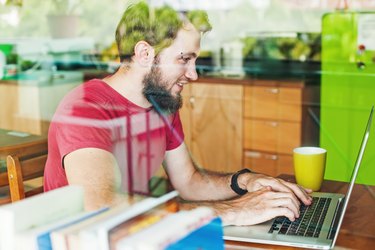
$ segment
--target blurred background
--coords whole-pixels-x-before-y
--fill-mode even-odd
[[[231,49],[241,49],[243,57],[247,59],[266,59],[312,61],[320,61],[320,46],[321,18],[324,13],[346,7],[339,1],[326,1],[314,0],[310,1],[286,0],[261,0],[203,1],[193,0],[189,1],[177,0],[170,1],[150,0],[151,4],[155,6],[168,4],[178,10],[202,9],[206,10],[213,25],[213,31],[206,35],[202,44],[203,56],[226,53]],[[96,63],[117,61],[117,53],[114,43],[114,31],[118,21],[126,7],[132,1],[120,0],[97,1],[79,0],[49,0],[45,1],[29,0],[0,0],[0,36],[9,40],[16,39],[17,43],[24,42],[34,42],[35,46],[46,46],[35,52],[48,54],[55,52],[56,39],[64,39],[66,43],[71,43],[69,47],[71,51],[78,50],[83,54],[83,61]],[[374,6],[373,1],[350,1],[350,7],[354,9],[367,9]],[[36,61],[22,62],[22,55],[18,55],[23,68],[29,67]],[[225,59],[221,62],[219,58],[215,63],[230,63]],[[64,48],[65,52],[69,52],[68,48]],[[16,58],[8,58],[12,61]],[[52,41],[52,45],[47,43]]]
[[[181,111],[184,124],[187,144],[199,164],[213,170],[232,171],[245,166],[274,175],[282,173],[293,173],[291,154],[292,148],[303,145],[320,146],[328,149],[326,179],[349,180],[370,108],[375,102],[375,0],[203,0],[148,0],[152,6],[169,5],[181,12],[196,9],[207,10],[213,29],[202,38],[200,57],[197,61],[197,69],[201,79],[184,90],[185,105]],[[0,0],[0,98],[2,102],[0,109],[0,129],[42,135],[47,133],[50,120],[60,100],[68,91],[84,81],[96,77],[103,77],[114,72],[119,64],[114,38],[116,26],[125,8],[134,1],[118,0]],[[358,182],[375,185],[375,140],[371,140]],[[215,117],[205,120],[207,116],[202,110],[210,110],[213,105],[219,107]],[[233,110],[224,109],[232,105]],[[225,158],[218,157],[219,153]]]

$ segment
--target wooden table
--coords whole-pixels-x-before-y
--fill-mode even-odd
[[[8,130],[4,129],[0,129],[0,173],[5,172],[6,170],[6,159],[7,155],[13,154],[27,154],[30,150],[30,152],[34,152],[36,150],[43,151],[47,151],[48,147],[47,140],[47,135],[34,135],[26,133],[15,131]]]
[[[39,135],[34,135],[10,130],[0,129],[0,185],[0,204],[7,202],[9,202],[9,190],[7,177],[6,160],[7,155],[24,154],[28,154],[28,152],[33,152],[38,151],[43,152],[48,150],[47,137],[46,135],[41,136]],[[29,185],[34,185],[33,180],[28,181]],[[39,186],[40,178],[35,181]]]
[[[356,184],[353,190],[343,222],[337,241],[335,245],[335,249],[373,249],[375,245],[375,186],[368,186]],[[231,249],[296,249],[298,248],[271,245],[240,242],[226,241],[226,249],[230,250]],[[332,192],[345,194],[347,190],[348,184],[343,182],[325,180],[321,190],[323,192]],[[293,176],[285,175],[281,175],[280,178],[293,182],[295,181]]]
[[[41,151],[45,149],[47,145],[47,135],[34,135],[26,133],[8,130],[0,129],[0,160],[4,159],[9,154],[14,154],[21,153],[27,151],[31,147],[37,147],[41,148]]]

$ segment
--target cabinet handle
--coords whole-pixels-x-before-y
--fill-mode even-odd
[[[278,160],[278,156],[276,155],[270,155],[266,154],[265,157],[265,159],[270,160]]]
[[[194,96],[193,96],[189,98],[189,102],[191,106],[191,108],[194,108],[195,98]]]
[[[259,152],[249,151],[245,151],[245,157],[250,158],[259,158],[261,157],[261,153]]]
[[[278,94],[279,93],[279,89],[277,88],[267,88],[266,91],[273,94]]]
[[[266,122],[266,124],[272,127],[277,127],[278,126],[278,122]]]
[[[274,160],[274,161],[278,160],[278,156],[274,154],[264,154],[259,152],[251,151],[245,151],[245,153],[244,153],[246,158],[262,158],[262,154],[264,157],[264,159],[270,160]]]

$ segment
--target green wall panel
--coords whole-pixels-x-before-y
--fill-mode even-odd
[[[326,14],[322,21],[322,65],[321,90],[320,145],[328,151],[325,179],[348,181],[352,172],[371,107],[375,102],[375,50],[366,50],[362,53],[358,53],[358,44],[357,40],[358,32],[358,19],[360,15],[375,15],[375,13],[338,12]],[[369,141],[357,179],[357,183],[375,185],[375,135],[372,129]],[[367,66],[361,70],[356,64],[361,61]]]

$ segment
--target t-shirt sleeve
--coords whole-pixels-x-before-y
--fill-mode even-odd
[[[59,146],[60,154],[62,157],[78,149],[85,148],[99,148],[110,152],[112,151],[113,129],[103,113],[96,105],[85,103],[76,103],[70,112],[63,112],[66,113],[55,118],[55,124],[57,128],[56,136],[56,140]]]
[[[176,148],[181,145],[184,140],[184,136],[182,124],[180,118],[179,112],[177,112],[172,116],[172,120],[170,129],[168,129],[167,134],[167,143],[166,150],[172,150]]]

